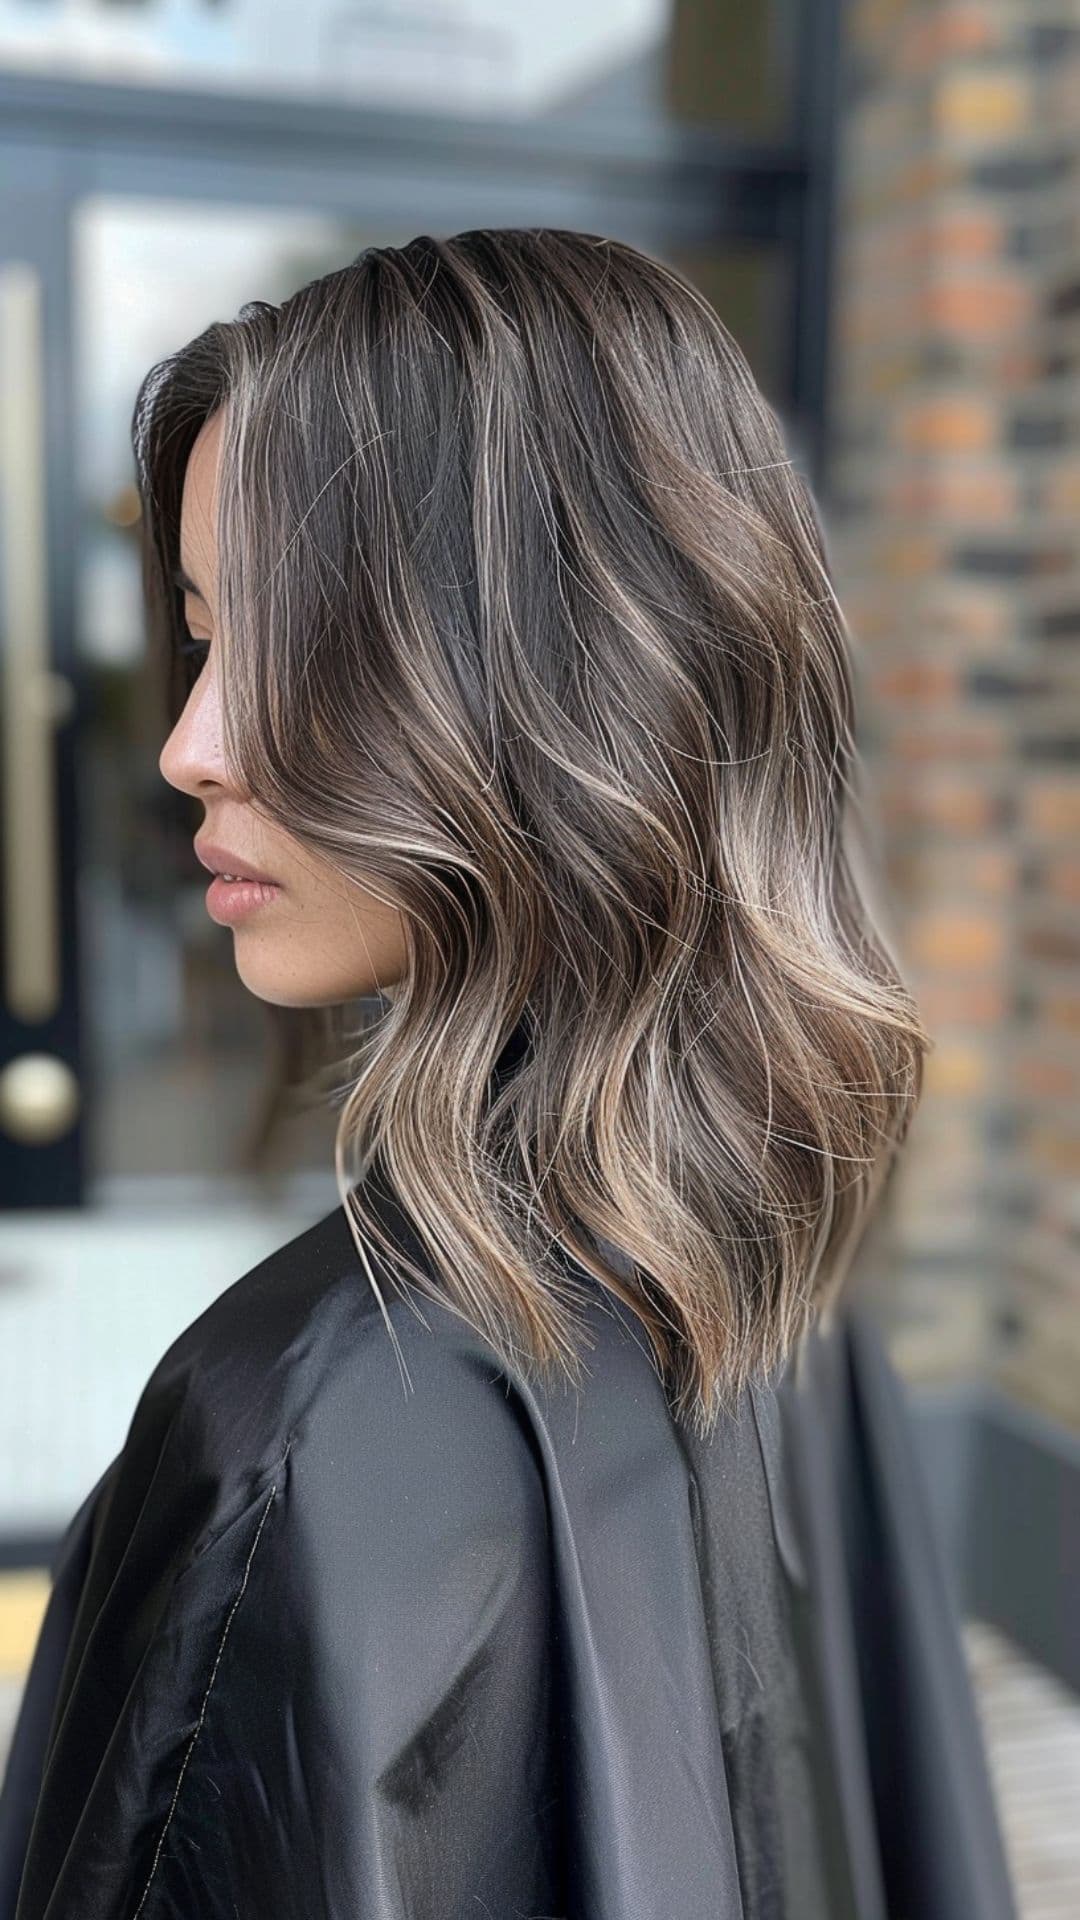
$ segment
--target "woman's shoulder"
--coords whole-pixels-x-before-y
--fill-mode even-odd
[[[530,1428],[494,1354],[455,1313],[424,1297],[422,1322],[405,1298],[384,1292],[398,1343],[392,1343],[345,1218],[334,1212],[275,1250],[232,1285],[172,1343],[144,1387],[123,1448],[75,1517],[56,1562],[56,1580],[0,1834],[44,1793],[28,1867],[32,1885],[61,1900],[95,1868],[104,1914],[128,1910],[135,1862],[171,1912],[189,1911],[193,1871],[247,1894],[259,1911],[297,1911],[330,1862],[352,1909],[404,1914],[386,1888],[404,1884],[419,1859],[432,1886],[462,1852],[463,1823],[475,1794],[482,1816],[467,1868],[500,1893],[537,1791],[531,1744],[518,1741],[519,1714],[529,1727],[547,1725],[550,1571],[546,1498]],[[491,1868],[490,1808],[505,1827],[506,1860]],[[78,1842],[55,1844],[73,1809],[82,1817]],[[50,1724],[60,1731],[46,1762],[44,1736]],[[479,1786],[478,1754],[491,1773]]]
[[[375,1252],[367,1247],[386,1317],[341,1205],[272,1251],[219,1295],[172,1343],[146,1381],[108,1491],[105,1531],[119,1543],[152,1512],[168,1512],[172,1551],[195,1558],[274,1487],[301,1489],[304,1512],[318,1505],[328,1523],[348,1521],[358,1484],[372,1477],[418,1527],[456,1517],[462,1531],[543,1533],[551,1511],[587,1507],[605,1476],[640,1473],[685,1504],[687,1463],[674,1443],[662,1385],[628,1311],[582,1272],[580,1291],[584,1368],[579,1385],[518,1370],[440,1292],[398,1291]]]
[[[448,1566],[498,1540],[508,1566],[540,1565],[546,1550],[547,1500],[534,1423],[496,1355],[458,1314],[425,1295],[419,1314],[405,1298],[382,1288],[397,1341],[392,1341],[342,1210],[337,1209],[277,1248],[228,1287],[170,1346],[146,1381],[121,1448],[68,1533],[78,1535],[83,1628],[100,1614],[106,1623],[133,1593],[149,1618],[174,1590],[189,1597],[233,1573],[232,1556],[248,1550],[261,1520],[271,1515],[286,1567],[310,1590],[295,1604],[303,1611],[314,1587],[337,1584],[326,1555],[334,1542],[351,1542],[390,1605],[396,1585],[415,1587],[437,1542]]]
[[[445,1450],[456,1430],[476,1437],[476,1424],[508,1426],[509,1384],[497,1355],[450,1305],[412,1290],[406,1298],[386,1277],[384,1264],[371,1254],[390,1328],[340,1205],[269,1253],[222,1292],[169,1346],[146,1381],[131,1423],[125,1452],[161,1464],[164,1454],[175,1452],[189,1481],[216,1485],[226,1505],[225,1482],[237,1477],[248,1487],[263,1480],[290,1448],[301,1447],[330,1462],[330,1440],[360,1463],[372,1447],[383,1453],[389,1434],[408,1431],[413,1447],[425,1431]]]

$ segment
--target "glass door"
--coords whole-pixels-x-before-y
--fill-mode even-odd
[[[672,171],[655,129],[635,163],[632,134],[585,130],[579,162],[543,133],[458,133],[273,104],[150,94],[57,84],[44,105],[0,79],[0,296],[2,515],[0,585],[4,750],[0,827],[4,853],[0,923],[0,1179],[4,1281],[0,1291],[0,1559],[35,1561],[121,1442],[145,1377],[172,1338],[220,1291],[335,1204],[332,1110],[299,1100],[269,1124],[269,1010],[246,991],[233,965],[231,935],[205,912],[205,875],[191,847],[202,813],[159,773],[163,707],[147,676],[129,423],[137,387],[150,365],[253,297],[276,301],[370,245],[479,225],[560,225],[610,233],[666,257],[697,280],[742,342],[769,397],[786,407],[793,228],[780,203],[792,164],[762,162],[742,184],[711,180],[699,145],[685,172]]]

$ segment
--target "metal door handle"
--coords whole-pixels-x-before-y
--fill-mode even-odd
[[[60,886],[53,733],[74,705],[72,683],[50,669],[46,548],[46,478],[43,341],[43,297],[40,272],[30,261],[12,260],[0,264],[0,510],[2,514],[0,645],[3,804],[3,884],[6,913],[4,992],[8,1013],[21,1022],[43,1022],[57,1011],[61,997]]]

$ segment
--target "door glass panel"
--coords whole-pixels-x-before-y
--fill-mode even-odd
[[[632,128],[669,120],[711,123],[762,135],[781,135],[788,118],[795,0],[590,0],[550,0],[540,8],[510,0],[392,0],[376,8],[360,0],[247,0],[86,6],[75,0],[49,6],[6,5],[0,0],[0,54],[5,64],[104,81],[362,103],[385,108],[525,120],[558,118]]]
[[[407,238],[348,227],[341,221],[243,206],[212,207],[180,201],[99,198],[81,202],[75,228],[75,386],[78,399],[77,650],[88,696],[78,764],[79,920],[84,1031],[93,1104],[87,1134],[89,1198],[116,1201],[154,1177],[204,1178],[222,1193],[245,1176],[268,1082],[268,1010],[243,985],[234,967],[232,934],[211,919],[205,906],[206,875],[191,850],[203,810],[165,782],[160,770],[161,719],[148,700],[130,423],[135,393],[148,367],[217,318],[231,318],[248,298],[279,301],[307,281],[342,264],[371,242]],[[335,1202],[330,1111],[289,1112],[262,1164],[324,1174],[327,1206]]]

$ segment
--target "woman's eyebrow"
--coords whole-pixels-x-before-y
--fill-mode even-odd
[[[176,586],[186,593],[190,594],[208,604],[199,587],[182,566],[177,566],[173,572],[173,581]]]

